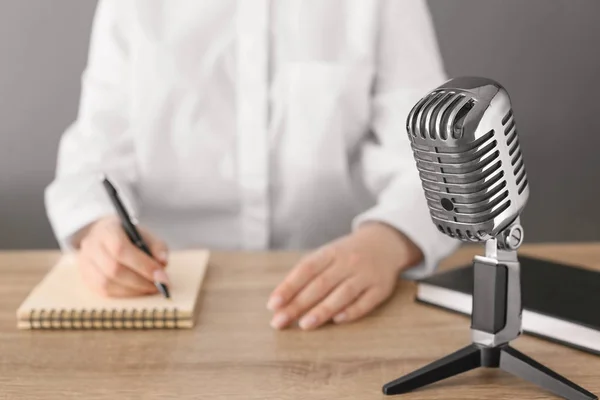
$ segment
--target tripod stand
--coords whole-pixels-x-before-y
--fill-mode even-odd
[[[596,396],[513,348],[508,343],[520,335],[522,311],[521,299],[520,270],[516,250],[522,242],[523,232],[517,220],[497,237],[486,242],[486,257],[476,256],[474,262],[474,278],[473,307],[471,323],[472,344],[409,374],[384,385],[383,392],[388,395],[405,393],[438,381],[481,367],[498,368],[536,384],[559,396],[572,400],[598,399]]]

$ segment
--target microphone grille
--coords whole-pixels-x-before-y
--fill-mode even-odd
[[[430,145],[424,145],[413,142],[412,147],[427,201],[434,221],[441,232],[453,237],[469,241],[479,241],[482,235],[480,229],[511,206],[511,201],[498,146],[497,137],[493,130],[488,132],[467,146],[455,147],[436,146],[433,150]]]
[[[412,109],[407,119],[407,131],[409,135],[415,138],[438,140],[459,139],[462,137],[462,124],[466,118],[470,110],[474,107],[476,100],[467,93],[450,90],[437,90],[421,99]]]
[[[527,188],[528,184],[523,158],[521,151],[512,109],[512,107],[502,119],[502,124],[504,128],[504,133],[506,137],[506,143],[509,150],[509,155],[513,169],[513,173],[516,180],[519,195]]]

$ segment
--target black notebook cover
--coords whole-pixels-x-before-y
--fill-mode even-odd
[[[600,355],[600,273],[578,267],[523,256],[519,256],[521,268],[521,279],[523,311],[523,332],[527,333]],[[466,301],[472,302],[473,280],[473,266],[466,266],[426,278],[418,283],[417,301],[430,304],[469,315],[471,311],[466,309]]]

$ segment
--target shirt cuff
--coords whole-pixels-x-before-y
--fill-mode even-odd
[[[72,239],[81,229],[103,217],[117,214],[100,180],[87,177],[61,177],[54,181],[45,191],[45,200],[48,217],[55,236],[62,251],[74,251]],[[117,189],[126,209],[134,218],[137,214],[138,208],[131,189],[120,180],[110,177],[111,181]]]
[[[401,276],[406,279],[415,280],[426,278],[435,272],[440,261],[458,248],[460,242],[441,233],[437,230],[431,219],[425,199],[421,192],[410,194],[406,192],[417,192],[418,191],[406,191],[400,196],[395,196],[398,201],[393,201],[382,202],[374,207],[359,215],[353,221],[353,230],[357,229],[360,225],[366,222],[380,222],[388,224],[404,234],[420,248],[424,257],[422,262],[404,271]]]

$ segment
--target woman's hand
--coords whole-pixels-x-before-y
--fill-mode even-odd
[[[331,320],[337,323],[349,322],[363,317],[391,295],[396,285],[400,272],[418,263],[423,257],[419,248],[404,235],[388,225],[380,223],[369,223],[362,226],[353,233],[323,247],[300,261],[270,296],[267,307],[275,313],[271,323],[272,328],[281,329],[298,319],[301,329],[314,329]]]
[[[84,281],[90,288],[101,295],[115,297],[127,297],[151,294],[157,293],[157,289],[153,282],[156,280],[168,284],[168,278],[164,270],[167,263],[167,247],[165,243],[145,230],[138,228],[154,257],[150,257],[130,242],[117,217],[111,216],[100,219],[87,227],[76,236],[75,245],[79,247],[78,258],[78,265]]]

